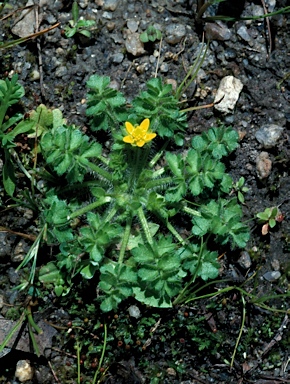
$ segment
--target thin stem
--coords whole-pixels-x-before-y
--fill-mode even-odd
[[[237,348],[239,344],[241,338],[245,323],[246,313],[246,308],[244,296],[241,294],[242,303],[243,307],[242,314],[242,321],[239,333],[235,346],[231,361],[230,366],[231,370],[232,369],[234,362],[235,357],[237,350]]]
[[[169,183],[172,182],[172,177],[165,177],[167,178],[158,179],[149,181],[146,185],[146,189],[148,190],[149,189],[155,188]]]
[[[184,206],[182,209],[184,212],[189,214],[193,216],[201,217],[202,216],[200,212],[191,208],[187,206]]]
[[[168,229],[175,237],[183,246],[187,244],[186,243],[185,241],[176,230],[172,225],[171,223],[167,222],[166,224]]]
[[[143,210],[142,205],[137,211],[138,216],[143,230],[147,241],[152,247],[153,244],[153,239],[151,235],[148,223]]]
[[[125,229],[123,237],[121,244],[120,252],[118,260],[118,264],[120,265],[122,264],[124,259],[125,253],[129,239],[130,233],[131,233],[132,217],[130,216],[127,220]]]
[[[110,202],[112,199],[111,197],[107,196],[102,198],[101,199],[86,206],[77,210],[67,217],[67,220],[73,219],[74,218],[80,216],[89,211],[91,211],[100,206]]]
[[[80,363],[80,346],[78,340],[76,344],[77,358],[77,380],[78,384],[81,384],[81,380]]]
[[[106,348],[107,342],[107,326],[105,322],[104,327],[104,339],[102,351],[101,356],[99,360],[99,364],[94,376],[92,384],[95,384],[96,382],[97,377],[99,372],[100,372],[100,368],[102,367],[103,362]]]
[[[91,162],[88,162],[87,164],[91,169],[92,170],[99,174],[102,177],[111,182],[113,181],[113,174],[110,173],[102,168]]]

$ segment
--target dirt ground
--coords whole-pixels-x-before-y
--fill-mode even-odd
[[[260,298],[279,295],[265,303],[275,311],[255,305],[247,296],[244,304],[238,291],[231,291],[215,300],[201,300],[188,307],[160,310],[140,306],[142,319],[128,318],[127,308],[135,303],[131,300],[117,313],[108,318],[87,308],[91,299],[90,294],[82,295],[88,284],[80,281],[73,295],[57,301],[50,292],[34,316],[57,326],[47,331],[46,341],[40,340],[46,358],[39,358],[18,345],[17,350],[6,350],[0,359],[0,383],[18,383],[14,376],[15,364],[18,359],[28,359],[35,365],[36,373],[27,383],[77,383],[77,374],[74,338],[77,333],[88,337],[94,333],[98,344],[102,347],[103,333],[101,325],[96,332],[93,324],[108,322],[108,343],[104,363],[105,374],[102,383],[246,383],[269,384],[290,382],[289,350],[290,334],[286,311],[289,307],[288,291],[290,278],[290,210],[289,139],[290,115],[290,14],[280,14],[269,19],[269,28],[263,19],[215,23],[196,20],[196,0],[109,0],[79,0],[80,17],[97,21],[89,39],[79,34],[67,39],[63,31],[71,18],[72,0],[35,0],[39,30],[50,27],[60,22],[59,26],[38,38],[0,52],[1,78],[16,71],[26,91],[22,106],[25,112],[36,109],[39,104],[61,109],[65,118],[83,129],[88,130],[88,119],[85,114],[86,82],[91,74],[110,76],[112,86],[123,92],[130,101],[156,73],[167,81],[180,83],[201,49],[203,30],[206,41],[210,40],[206,56],[196,80],[183,96],[189,100],[189,106],[199,106],[213,103],[221,81],[225,76],[233,76],[241,81],[243,87],[233,111],[225,114],[213,106],[188,113],[189,127],[186,140],[220,122],[233,126],[240,134],[240,147],[229,157],[227,167],[235,181],[243,176],[248,191],[245,195],[244,214],[251,231],[251,237],[246,249],[227,253],[221,260],[221,281],[215,289],[238,285]],[[4,303],[8,303],[10,309],[24,298],[24,294],[11,290],[17,285],[15,252],[21,238],[3,231],[1,235],[0,278],[0,293]],[[207,9],[206,16],[212,16],[216,14],[246,16],[263,14],[263,1],[235,1],[235,8],[230,0]],[[1,225],[17,232],[28,232],[35,225],[32,218],[26,218],[22,209],[6,210],[8,202],[2,192]],[[257,213],[276,206],[281,210],[280,222],[264,236],[255,218]],[[19,37],[16,29],[18,13],[2,21],[0,28],[2,42]],[[150,25],[161,30],[163,39],[141,46],[134,39]],[[82,367],[83,383],[91,382],[97,365],[88,356]],[[265,0],[269,12],[290,5],[287,0]],[[3,16],[25,5],[25,1],[11,1]],[[30,242],[23,239],[19,254],[27,252]],[[133,345],[123,339],[134,328],[134,341]],[[231,370],[229,365],[239,335],[240,340]],[[246,312],[244,328],[240,336],[243,310]],[[1,314],[7,319],[7,306],[3,305]],[[79,325],[74,330],[69,322]],[[149,331],[157,324],[155,332]],[[147,338],[151,342],[144,347]],[[28,29],[25,34],[34,33]]]

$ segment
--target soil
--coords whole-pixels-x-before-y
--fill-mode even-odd
[[[86,82],[91,74],[111,76],[111,85],[123,92],[129,101],[141,90],[156,71],[164,80],[180,84],[201,47],[202,35],[206,30],[205,40],[210,40],[206,57],[196,80],[186,92],[187,106],[198,106],[212,104],[222,78],[229,75],[241,80],[243,87],[233,112],[224,114],[213,106],[188,113],[187,140],[220,122],[234,127],[240,134],[240,146],[228,160],[228,169],[235,181],[244,176],[248,191],[245,195],[244,214],[251,229],[251,237],[246,249],[228,253],[221,258],[221,281],[214,289],[237,285],[256,295],[262,301],[264,297],[275,296],[273,300],[267,299],[268,308],[263,308],[233,289],[215,300],[207,299],[193,302],[191,306],[158,310],[139,305],[141,318],[128,317],[128,306],[137,304],[132,300],[124,303],[116,313],[105,316],[89,308],[91,298],[89,283],[80,281],[73,295],[57,300],[49,291],[34,313],[34,319],[52,324],[42,340],[38,340],[42,352],[39,358],[24,347],[28,340],[4,351],[0,361],[0,383],[19,383],[14,375],[16,361],[27,358],[35,368],[35,375],[26,383],[77,383],[77,361],[74,348],[76,338],[82,340],[82,378],[83,383],[91,383],[97,364],[88,352],[90,343],[94,344],[100,356],[104,337],[104,323],[108,323],[108,339],[103,368],[105,373],[102,380],[107,383],[290,383],[289,352],[290,335],[286,311],[289,307],[288,291],[290,275],[290,198],[289,152],[290,104],[290,18],[286,13],[269,18],[269,30],[264,19],[215,23],[196,20],[196,1],[136,0],[79,0],[80,16],[87,20],[96,20],[96,26],[92,29],[90,38],[77,34],[70,38],[65,38],[64,29],[71,17],[72,1],[42,0],[37,8],[40,30],[61,22],[59,26],[40,37],[1,51],[1,79],[16,71],[26,91],[21,107],[25,113],[35,109],[40,104],[61,109],[66,120],[88,130],[88,119],[85,114]],[[17,305],[26,298],[24,292],[12,291],[19,282],[16,271],[19,257],[27,252],[32,242],[6,231],[1,231],[0,288],[3,320],[18,319]],[[15,232],[28,233],[35,226],[34,217],[28,216],[24,208],[7,209],[11,203],[2,191],[1,225]],[[242,16],[263,14],[263,1],[235,1],[235,9],[229,0],[207,9],[206,16],[218,14]],[[128,52],[128,35],[145,31],[152,24],[162,31],[163,40],[145,44],[140,53]],[[255,218],[257,213],[276,206],[281,210],[280,221],[264,236]],[[267,145],[258,141],[256,135],[260,129],[273,124],[279,127],[280,136]],[[12,32],[19,12],[2,21],[0,28],[3,41],[19,38]],[[277,10],[290,4],[287,0],[265,1],[269,10]],[[24,6],[25,1],[11,1],[3,14]],[[243,333],[239,335],[244,309],[246,313]],[[231,369],[230,363],[239,336],[237,350]],[[245,269],[242,257],[249,263]],[[25,153],[24,143],[20,142]]]

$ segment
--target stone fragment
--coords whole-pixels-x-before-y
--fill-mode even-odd
[[[268,124],[263,126],[256,132],[255,136],[258,142],[265,148],[270,148],[274,147],[281,136],[282,132],[283,132],[284,128],[278,125],[274,124]]]
[[[231,31],[224,23],[220,22],[215,22],[217,23],[205,23],[205,31],[206,39],[211,41],[214,40],[225,41],[230,39],[232,34]]]
[[[182,24],[171,24],[166,27],[166,37],[165,39],[167,43],[172,44],[176,44],[180,42],[182,38],[186,36],[186,27]]]
[[[30,364],[29,360],[19,360],[16,365],[15,377],[21,382],[25,382],[31,380],[33,377],[34,371],[31,365]]]
[[[237,34],[245,41],[249,43],[252,43],[252,37],[249,35],[247,27],[245,25],[241,25],[237,30]]]
[[[240,92],[242,91],[243,85],[241,81],[233,76],[226,76],[221,80],[214,102],[217,103],[214,107],[221,112],[225,113],[229,113],[233,112],[234,108],[239,97]],[[221,101],[218,103],[216,102]]]
[[[118,1],[120,0],[105,0],[103,6],[103,10],[107,11],[111,11],[111,12],[115,11],[118,5]]]
[[[268,153],[263,151],[258,156],[256,160],[256,167],[258,176],[260,179],[264,179],[268,177],[271,171],[272,167],[272,162],[270,158]]]
[[[282,274],[278,271],[268,271],[270,272],[266,272],[263,276],[264,279],[270,282],[273,282],[279,279],[281,275]]]
[[[238,260],[239,265],[243,268],[245,269],[249,269],[250,268],[252,264],[250,256],[248,252],[244,251],[242,253],[241,251],[240,258]]]
[[[132,34],[128,34],[127,39],[126,37],[125,45],[127,52],[131,53],[134,56],[139,56],[145,53],[144,46],[144,44],[140,41],[139,34],[137,33],[130,33]]]
[[[128,311],[130,316],[135,318],[138,319],[141,315],[140,309],[135,305],[131,305],[128,309]]]
[[[14,34],[20,37],[25,37],[31,34],[35,33],[36,20],[35,19],[35,12],[33,7],[25,9],[24,9],[21,13],[19,17],[12,28],[13,35]],[[34,5],[34,4],[33,0],[28,0],[28,1],[25,6],[29,6]]]

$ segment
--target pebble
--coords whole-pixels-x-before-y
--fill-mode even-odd
[[[173,24],[167,26],[165,31],[167,36],[165,37],[166,42],[173,45],[179,43],[186,34],[186,29],[184,25],[182,24]]]
[[[102,17],[103,15],[103,18],[108,20],[112,20],[113,16],[111,12],[104,11]]]
[[[271,265],[274,270],[275,271],[279,271],[280,269],[280,264],[278,259],[274,259],[271,263]]]
[[[122,62],[124,58],[124,54],[122,53],[116,53],[111,56],[113,63],[114,63],[118,64]]]
[[[68,74],[68,70],[65,66],[62,66],[58,67],[55,71],[55,75],[57,78],[61,78],[66,75]]]
[[[134,56],[139,56],[145,53],[146,52],[144,49],[144,44],[140,41],[139,34],[137,33],[131,33],[133,34],[128,34],[127,39],[126,37],[125,45],[127,52],[131,53]]]
[[[233,112],[234,108],[239,97],[240,92],[242,91],[243,85],[241,81],[233,76],[225,76],[221,81],[214,100],[215,103],[221,100],[221,101],[213,107],[223,113],[229,113]]]
[[[263,151],[258,156],[256,160],[256,168],[259,179],[264,179],[268,177],[270,175],[272,167],[272,162],[270,158],[268,153]]]
[[[255,136],[258,142],[265,148],[270,148],[274,147],[281,136],[284,129],[284,128],[278,125],[274,124],[268,124],[263,126],[256,132]]]
[[[0,258],[4,258],[5,257],[9,254],[11,253],[12,241],[9,239],[8,234],[7,232],[1,231],[0,234]]]
[[[128,20],[127,22],[127,26],[129,30],[133,33],[137,32],[138,28],[138,24],[140,24],[136,21],[131,19],[132,20]]]
[[[278,271],[268,271],[270,272],[266,272],[263,276],[264,279],[270,282],[273,282],[279,279],[281,275],[282,274]]]
[[[232,35],[231,31],[224,23],[220,22],[215,22],[217,23],[205,23],[205,28],[204,26],[206,39],[211,41],[216,40],[223,41],[230,40],[230,39]]]
[[[34,372],[29,360],[19,360],[16,365],[15,377],[21,382],[25,382],[30,380],[33,378]]]
[[[245,269],[249,269],[250,268],[252,264],[250,256],[248,252],[244,251],[240,253],[240,258],[238,259],[238,263],[241,267]]]
[[[113,11],[111,12],[115,11],[118,5],[119,0],[106,0],[103,5],[103,10],[108,11]]]
[[[30,248],[30,247],[26,241],[21,239],[15,247],[11,256],[12,263],[13,262],[17,262],[17,263],[22,261],[26,255]]]
[[[128,309],[128,311],[130,316],[135,318],[138,319],[141,315],[140,309],[135,305],[131,305]]]
[[[245,25],[241,25],[237,30],[237,34],[245,41],[249,43],[251,43],[250,45],[252,45],[252,38],[251,37],[248,32],[248,30],[246,26]]]

